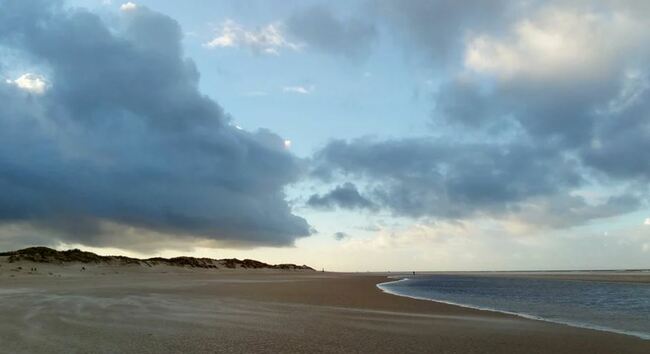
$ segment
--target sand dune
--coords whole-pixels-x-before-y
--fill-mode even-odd
[[[240,260],[235,258],[227,259],[219,259],[188,257],[187,256],[170,258],[159,257],[143,259],[121,256],[102,256],[97,254],[76,249],[60,251],[45,247],[32,247],[19,250],[0,253],[0,257],[9,263],[18,263],[22,261],[38,264],[52,264],[67,265],[76,263],[92,265],[127,266],[143,266],[152,267],[161,265],[168,266],[213,269],[225,268],[230,269],[244,268],[249,269],[305,270],[314,271],[311,267],[306,265],[284,264],[273,265],[258,261],[249,259]]]

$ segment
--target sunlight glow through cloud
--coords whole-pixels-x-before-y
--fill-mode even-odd
[[[132,11],[137,9],[137,5],[135,3],[131,2],[128,2],[121,5],[120,8],[121,11]]]
[[[502,37],[481,34],[473,37],[468,41],[465,51],[465,67],[477,72],[494,74],[499,77],[506,78],[523,73],[537,76],[558,75],[568,70],[573,70],[577,67],[585,73],[597,72],[607,65],[617,56],[626,51],[644,31],[645,24],[641,24],[625,15],[605,16],[597,14],[551,8],[538,12],[535,16],[518,21],[512,28],[511,35]]]
[[[44,93],[48,89],[49,85],[45,78],[43,76],[31,73],[25,73],[18,78],[14,80],[7,79],[5,83],[14,85],[20,89],[27,92],[40,95]]]

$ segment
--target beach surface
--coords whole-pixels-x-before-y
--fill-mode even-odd
[[[148,267],[75,264],[60,265],[25,262],[9,263],[0,258],[0,353],[157,353],[162,352],[207,353],[221,352],[304,353],[330,352],[365,353],[650,353],[650,342],[634,337],[531,320],[493,312],[477,310],[385,294],[375,284],[391,280],[384,275],[325,273],[311,271],[198,269],[169,266]]]

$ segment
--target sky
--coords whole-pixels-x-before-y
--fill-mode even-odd
[[[650,268],[650,157],[650,5],[644,1],[462,1],[440,0],[277,1],[67,0],[0,0],[0,250],[42,245],[63,249],[76,247],[104,254],[122,254],[141,257],[189,255],[217,258],[252,258],[272,263],[296,263],[337,271],[586,269]]]

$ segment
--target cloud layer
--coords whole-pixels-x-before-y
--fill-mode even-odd
[[[354,16],[341,17],[326,5],[307,6],[282,19],[253,29],[228,19],[204,46],[210,48],[239,47],[260,55],[312,49],[353,61],[366,58],[381,40],[381,50],[402,50],[420,72],[433,73],[430,126],[417,137],[334,139],[312,155],[309,179],[321,193],[297,197],[313,209],[370,211],[421,221],[428,226],[465,224],[466,220],[498,221],[527,232],[533,228],[567,228],[638,210],[648,205],[650,162],[645,156],[650,147],[650,8],[641,2],[623,1],[596,5],[589,1],[490,1],[469,5],[456,1],[411,1],[377,0]],[[68,8],[58,1],[4,1],[0,6],[0,98],[4,104],[0,108],[0,239],[29,242],[52,240],[132,248],[203,243],[232,246],[288,245],[311,232],[307,221],[293,213],[283,194],[286,186],[304,179],[305,163],[287,152],[290,142],[268,130],[250,132],[236,128],[218,104],[198,91],[199,71],[183,53],[179,26],[174,20],[133,3],[124,4],[114,18],[104,19],[85,10]],[[306,95],[315,91],[315,85],[281,86],[282,92]],[[318,93],[328,89],[319,82]]]
[[[372,45],[376,38],[377,32],[372,22],[366,21],[356,18],[338,18],[329,7],[322,5],[314,5],[295,12],[286,22],[289,33],[311,47],[328,54],[339,55],[351,59],[362,59],[368,55]]]
[[[358,193],[369,197],[369,203],[400,216],[459,220],[480,217],[505,219],[528,225],[569,227],[597,219],[628,213],[646,205],[648,194],[646,185],[650,175],[649,161],[642,152],[650,149],[650,59],[647,17],[650,9],[635,2],[610,3],[606,6],[594,6],[589,2],[487,2],[472,6],[453,1],[379,1],[373,12],[402,47],[423,58],[421,64],[433,70],[445,69],[432,98],[431,133],[418,138],[334,140],[314,155],[314,175],[324,181],[362,181],[366,188]],[[320,199],[338,192],[338,187]]]
[[[284,147],[284,139],[266,130],[250,133],[230,126],[229,118],[218,104],[197,90],[199,75],[193,62],[182,55],[180,27],[173,19],[139,6],[123,11],[111,27],[96,15],[80,9],[66,9],[59,1],[4,1],[0,6],[0,49],[17,57],[32,68],[29,73],[14,81],[0,84],[0,140],[3,146],[0,152],[0,223],[14,230],[33,230],[64,241],[127,248],[154,240],[207,240],[234,246],[261,245],[291,245],[296,238],[310,234],[306,220],[292,214],[282,189],[300,176],[300,163]],[[137,229],[137,237],[120,239],[117,246],[114,233],[127,235]],[[0,63],[0,69],[9,69],[9,63]],[[52,84],[43,89],[45,81]]]

